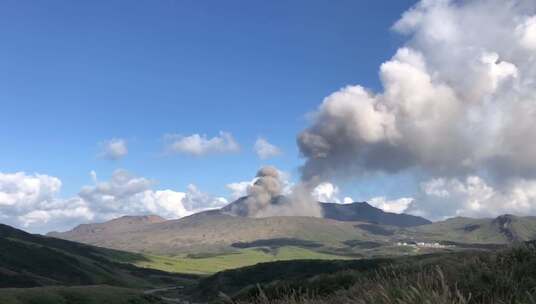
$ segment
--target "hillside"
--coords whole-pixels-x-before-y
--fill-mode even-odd
[[[400,227],[410,227],[432,223],[424,218],[402,214],[387,213],[366,203],[356,203],[344,205],[321,203],[326,218],[298,217],[278,217],[256,218],[247,217],[247,198],[243,197],[219,210],[202,212],[182,219],[166,221],[156,216],[124,217],[112,220],[104,223],[80,225],[72,230],[62,233],[53,232],[47,235],[51,236],[111,248],[135,252],[170,255],[180,253],[218,252],[231,250],[234,243],[285,238],[316,242],[321,246],[336,247],[345,246],[344,242],[356,240],[388,241],[393,233]],[[274,199],[273,204],[285,204],[286,198],[281,196]]]
[[[316,242],[323,245],[340,246],[342,242],[355,239],[366,239],[383,240],[385,236],[375,235],[360,228],[353,222],[342,222],[329,219],[306,217],[283,217],[251,218],[234,216],[223,214],[218,211],[208,211],[180,219],[144,225],[124,227],[119,230],[107,227],[113,222],[92,225],[93,230],[88,231],[79,227],[64,233],[54,233],[49,235],[62,238],[105,247],[129,251],[162,254],[175,254],[181,252],[191,252],[195,253],[220,251],[230,249],[235,242],[249,242],[266,239],[291,238]]]
[[[343,257],[359,257],[392,256],[404,254],[421,254],[430,252],[471,248],[485,248],[478,244],[493,245],[508,244],[513,242],[530,240],[536,238],[536,217],[519,217],[507,215],[492,219],[454,218],[439,222],[411,227],[390,226],[370,222],[346,221],[323,218],[303,217],[281,217],[253,218],[229,215],[218,210],[197,213],[181,219],[165,221],[157,220],[148,222],[146,216],[139,220],[134,217],[122,218],[99,224],[83,225],[64,233],[51,233],[52,236],[108,248],[161,256],[173,256],[174,261],[168,261],[168,265],[185,265],[183,266],[170,266],[170,269],[194,272],[187,264],[200,265],[204,273],[212,268],[214,271],[232,267],[232,262],[226,261],[243,260],[252,263],[277,259],[279,248],[287,246],[305,249],[310,252],[305,256],[315,256],[315,252]],[[334,214],[348,215],[347,219],[360,217],[362,213],[383,215],[383,222],[388,222],[392,220],[387,213],[380,213],[372,206],[362,203],[332,207]],[[153,261],[138,264],[163,269],[160,262],[162,258],[154,256]],[[428,246],[410,245],[424,242],[428,244],[440,243],[450,246]],[[270,253],[268,257],[263,253],[247,249],[259,250]],[[236,262],[236,266],[243,266],[248,264]],[[190,259],[192,254],[201,258]],[[408,246],[400,246],[406,242]]]
[[[245,199],[242,198],[222,209],[203,212],[180,219],[166,221],[154,216],[125,217],[98,224],[82,225],[64,233],[50,233],[51,236],[114,249],[140,253],[146,259],[134,261],[135,265],[169,271],[185,273],[205,274],[264,262],[299,259],[339,259],[385,257],[422,254],[473,249],[483,250],[500,248],[515,242],[531,240],[536,237],[536,217],[520,217],[506,215],[491,219],[455,218],[433,223],[421,218],[402,214],[386,213],[366,203],[356,203],[344,205],[322,204],[328,218],[302,217],[275,217],[257,218],[247,217]]]
[[[474,303],[478,304],[499,303],[534,303],[536,274],[534,267],[536,263],[536,249],[533,244],[523,244],[519,246],[496,252],[485,252],[479,251],[447,253],[386,259],[371,259],[348,261],[290,261],[258,264],[254,266],[221,272],[212,276],[202,279],[196,287],[183,291],[183,297],[188,297],[193,300],[210,300],[216,303],[243,303],[306,304],[359,303],[363,304],[422,303],[461,304]]]
[[[478,219],[459,217],[448,219],[447,220],[417,227],[408,228],[399,233],[401,238],[406,237],[412,239],[426,240],[447,241],[459,243],[492,244],[505,244],[524,241],[534,240],[536,237],[536,217],[520,217],[512,215],[503,215],[493,219],[488,218]]]
[[[81,235],[84,234],[107,233],[109,232],[114,233],[118,233],[140,229],[142,229],[146,225],[167,221],[165,219],[156,215],[148,215],[146,216],[125,216],[108,221],[107,221],[105,225],[99,224],[83,224],[79,225],[73,229],[73,233],[74,232]],[[51,236],[58,232],[52,232],[48,234]]]
[[[91,285],[102,284],[140,288],[163,284],[167,281],[173,280],[173,276],[163,272],[139,268],[126,264],[114,262],[113,259],[129,260],[134,261],[144,259],[140,255],[99,248],[69,241],[29,234],[9,226],[0,224],[0,288],[13,287],[29,287],[59,285]]]

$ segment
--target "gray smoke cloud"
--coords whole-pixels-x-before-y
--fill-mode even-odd
[[[277,169],[273,167],[263,167],[256,173],[256,181],[248,187],[248,196],[246,200],[249,215],[257,215],[262,210],[266,209],[270,204],[274,203],[281,194],[282,188],[282,184],[280,179],[280,175]]]
[[[379,73],[383,91],[373,92],[358,85],[348,86],[326,97],[314,115],[310,126],[298,135],[297,144],[306,161],[302,169],[303,180],[326,179],[336,176],[358,176],[369,173],[394,173],[415,168],[434,177],[464,177],[470,174],[482,174],[500,184],[513,178],[536,178],[536,172],[536,31],[536,2],[532,0],[477,0],[469,1],[423,0],[404,14],[394,26],[394,30],[408,37],[407,43],[388,61],[381,65]]]
[[[255,217],[286,216],[308,216],[321,217],[321,212],[319,204],[311,195],[311,189],[308,185],[301,183],[292,187],[288,193],[283,193],[284,185],[281,179],[281,173],[275,167],[267,166],[262,168],[257,172],[255,182],[247,188],[247,196],[244,201],[248,216]],[[243,206],[237,206],[237,208],[243,208]],[[234,210],[235,214],[238,211]]]

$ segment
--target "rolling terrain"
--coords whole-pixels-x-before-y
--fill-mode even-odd
[[[244,216],[245,200],[240,199],[219,210],[206,211],[176,220],[165,220],[156,216],[124,217],[98,224],[81,225],[68,232],[48,234],[55,237],[113,249],[137,253],[144,258],[134,261],[134,265],[169,271],[185,273],[208,274],[223,270],[246,266],[264,262],[299,259],[344,259],[400,256],[472,249],[497,249],[509,244],[536,239],[536,217],[520,217],[505,215],[492,219],[455,218],[433,223],[422,218],[401,214],[387,213],[366,203],[355,203],[346,205],[322,204],[326,218],[287,216],[256,218]]]
[[[224,271],[203,279],[193,288],[183,291],[183,297],[188,297],[196,301],[210,301],[217,303],[318,304],[353,303],[367,304],[418,303],[462,304],[517,303],[533,303],[536,296],[534,285],[536,281],[536,248],[533,243],[523,243],[515,247],[494,252],[486,251],[470,251],[443,253],[406,257],[355,260],[349,261],[286,261],[260,264],[233,270]]]
[[[298,259],[345,259],[381,255],[413,254],[417,251],[412,248],[398,248],[392,244],[392,236],[400,228],[431,223],[423,218],[384,212],[365,203],[357,203],[340,206],[333,204],[321,204],[331,218],[283,216],[256,218],[246,216],[241,210],[247,207],[243,198],[221,209],[203,212],[180,219],[166,221],[156,216],[124,217],[98,224],[85,224],[63,233],[52,232],[47,235],[55,237],[113,249],[138,253],[144,256],[144,260],[135,261],[135,265],[176,272],[205,274],[263,262]],[[400,225],[386,225],[385,223]]]
[[[441,241],[448,241],[457,243],[492,244],[507,244],[532,240],[536,239],[536,217],[528,216],[522,217],[511,215],[503,215],[495,218],[487,218],[477,219],[461,217],[453,218],[427,225],[424,225],[405,229],[399,232],[399,238],[407,237],[418,240]]]
[[[171,278],[167,273],[134,267],[128,264],[115,262],[114,260],[128,260],[132,261],[143,260],[143,256],[135,254],[95,247],[69,241],[29,234],[20,230],[0,224],[0,274],[0,287],[32,287],[56,285],[98,285],[102,284],[141,288],[161,283],[161,278],[167,276]]]
[[[157,297],[142,294],[144,289],[173,284],[185,279],[183,277],[156,270],[139,268],[130,264],[116,262],[120,260],[133,263],[146,259],[141,255],[96,247],[59,239],[30,234],[6,225],[0,225],[0,304],[37,303],[155,303],[162,303]]]
[[[111,222],[95,225],[93,230],[88,231],[85,226],[80,226],[70,231],[63,233],[51,233],[50,236],[116,249],[137,252],[169,255],[180,253],[215,252],[233,249],[232,244],[239,242],[249,242],[266,239],[291,238],[316,242],[328,246],[338,246],[345,241],[355,239],[384,240],[385,236],[374,234],[356,225],[367,223],[335,221],[330,219],[307,217],[279,217],[253,218],[234,216],[216,211],[207,211],[184,218],[146,225],[124,227],[120,230],[108,227]]]

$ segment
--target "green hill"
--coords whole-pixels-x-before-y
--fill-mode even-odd
[[[504,245],[536,238],[536,217],[521,217],[506,215],[491,219],[454,218],[439,222],[411,227],[394,226],[369,222],[360,222],[308,217],[278,217],[256,218],[229,215],[218,210],[198,213],[178,220],[165,220],[154,217],[125,217],[99,224],[81,225],[68,232],[49,234],[53,236],[98,246],[139,253],[138,259],[132,262],[136,265],[174,272],[204,274],[265,262],[282,260],[323,258],[338,259],[388,257],[474,249],[496,249]],[[372,206],[353,204],[349,210],[370,212],[384,216],[383,222],[394,220],[385,214],[374,211]],[[350,218],[360,217],[349,214]],[[341,208],[338,213],[348,209]],[[408,218],[399,216],[398,220]]]
[[[449,241],[457,243],[492,244],[506,244],[516,242],[532,240],[536,238],[536,217],[521,217],[510,215],[503,215],[493,219],[486,218],[482,219],[477,219],[458,217],[435,223],[416,227],[408,228],[400,232],[400,237],[406,237],[412,239],[442,241]]]
[[[89,285],[99,285],[103,284],[117,286],[137,288],[143,288],[166,284],[175,281],[175,277],[165,272],[135,267],[129,264],[116,262],[113,260],[138,261],[145,259],[141,255],[100,248],[64,240],[30,234],[5,225],[0,225],[0,288],[13,287],[32,287],[56,285],[60,286]]]

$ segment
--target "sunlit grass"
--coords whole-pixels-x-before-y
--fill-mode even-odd
[[[348,259],[348,257],[318,252],[308,249],[290,246],[285,246],[271,252],[267,252],[256,249],[245,249],[235,252],[199,258],[195,258],[184,256],[179,256],[171,257],[165,256],[147,255],[147,261],[143,261],[135,262],[137,266],[162,270],[171,272],[201,274],[209,274],[224,270],[253,265],[259,263],[285,260],[306,259]]]

